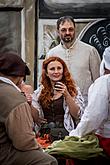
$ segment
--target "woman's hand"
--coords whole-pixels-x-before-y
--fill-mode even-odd
[[[61,82],[56,82],[54,86],[54,90],[55,90],[60,93],[64,95],[65,97],[68,93],[68,91],[66,85]]]

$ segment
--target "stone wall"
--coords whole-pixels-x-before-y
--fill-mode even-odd
[[[34,83],[34,62],[35,44],[35,0],[0,0],[0,52],[13,51],[14,51],[20,54],[20,55],[28,64],[31,71],[31,77],[30,75],[27,79],[27,82],[31,84],[33,87]]]

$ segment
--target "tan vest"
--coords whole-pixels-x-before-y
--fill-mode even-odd
[[[1,81],[0,82],[0,144],[7,142],[8,142],[8,137],[6,131],[5,125],[5,121],[11,111],[15,109],[13,108],[17,108],[15,107],[17,106],[27,101],[26,100],[26,99],[22,93],[21,93],[17,90],[12,85],[5,83]]]

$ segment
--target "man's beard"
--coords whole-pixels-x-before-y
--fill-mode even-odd
[[[74,38],[69,36],[70,37],[65,36],[65,37],[61,39],[66,43],[71,43],[72,42]]]

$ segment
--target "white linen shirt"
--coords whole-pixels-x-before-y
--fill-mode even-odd
[[[55,47],[48,51],[46,58],[50,57],[51,56],[57,56],[63,59],[67,65],[70,72],[78,87],[79,87],[83,97],[84,97],[85,101],[86,106],[87,105],[88,91],[88,89],[93,82],[98,78],[100,74],[99,73],[101,60],[97,50],[94,47],[79,40],[76,40],[72,46],[68,49],[63,45],[61,43]]]
[[[85,110],[80,122],[75,130],[74,130],[70,132],[70,136],[76,136],[81,137],[89,133],[94,132],[97,134],[101,135],[101,136],[106,138],[110,138],[110,74],[102,76],[95,81],[93,85],[89,88],[88,101],[88,105]]]
[[[65,129],[69,132],[73,130],[75,128],[73,120],[69,112],[69,108],[66,103],[65,98],[64,100],[63,107],[65,112],[64,117],[64,125]],[[40,105],[38,101],[41,91],[43,87],[42,85],[36,90],[35,90],[32,96],[32,104],[39,112],[40,117],[44,117],[43,111],[41,106]],[[79,119],[81,115],[82,117],[82,115],[84,111],[84,105],[85,107],[84,102],[84,100],[82,96],[78,87],[77,86],[78,94],[75,98],[73,98],[80,108]],[[76,124],[78,121],[80,120],[76,121]]]

